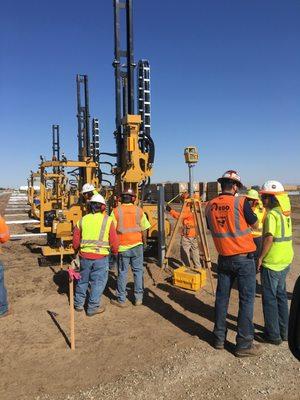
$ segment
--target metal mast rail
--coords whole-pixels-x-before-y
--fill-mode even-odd
[[[132,12],[132,0],[127,0],[123,1],[119,0],[114,0],[114,57],[113,66],[115,70],[115,105],[116,119],[115,117],[116,129],[115,133],[117,150],[117,166],[121,168],[121,156],[123,147],[122,126],[122,118],[128,114],[134,114],[135,110],[134,103],[135,103],[134,92],[134,67],[135,69],[133,46],[133,35]],[[125,24],[126,34],[126,49],[121,49],[121,31]]]
[[[90,117],[89,110],[89,102],[88,79],[88,75],[79,75],[79,73],[76,77],[77,89],[77,108],[78,130],[78,160],[83,162],[86,157],[90,157],[90,125],[89,121]]]
[[[53,152],[52,157],[53,155],[53,160],[59,161],[60,159],[60,129],[59,125],[52,124],[52,148]]]

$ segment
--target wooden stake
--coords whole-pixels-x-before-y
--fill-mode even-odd
[[[63,245],[63,241],[61,238],[60,245],[60,269],[62,272],[63,268],[63,258],[64,254],[63,249],[64,249]]]
[[[73,279],[70,279],[69,277],[69,294],[70,314],[70,334],[71,350],[75,350],[75,326],[74,307],[74,284]]]

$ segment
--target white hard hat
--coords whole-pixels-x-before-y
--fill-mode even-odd
[[[242,185],[241,179],[239,175],[236,171],[232,170],[228,170],[217,180],[220,184],[223,180],[229,180],[234,181],[237,185],[241,187]]]
[[[90,202],[100,203],[105,205],[105,200],[102,195],[98,194],[96,194],[92,196],[90,200]]]
[[[273,180],[269,180],[264,183],[260,192],[262,194],[277,194],[282,193],[284,192],[284,188],[282,184],[280,182]]]
[[[91,183],[87,183],[85,184],[84,184],[82,188],[82,192],[83,194],[86,193],[94,191],[95,189],[94,185],[90,184]]]

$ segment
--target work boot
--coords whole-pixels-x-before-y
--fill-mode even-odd
[[[9,308],[8,310],[1,314],[0,313],[0,318],[4,318],[12,314],[11,310]]]
[[[254,338],[257,341],[262,343],[266,343],[278,346],[279,345],[282,343],[282,339],[281,338],[275,339],[271,339],[266,336],[264,332],[257,332],[259,333],[255,333]]]
[[[236,357],[252,357],[259,356],[262,354],[262,350],[260,345],[254,344],[252,343],[251,347],[244,349],[236,349],[234,354],[235,354]]]
[[[103,313],[105,310],[105,308],[103,307],[99,307],[97,308],[91,312],[87,312],[87,316],[91,317],[95,315]]]
[[[223,350],[224,348],[224,342],[218,341],[220,340],[215,340],[213,344],[213,347],[218,350]]]
[[[74,310],[77,312],[81,312],[85,309],[82,307],[76,307],[75,305]]]
[[[120,302],[117,300],[112,299],[110,302],[111,304],[121,308],[126,308],[128,306],[127,302]]]
[[[134,304],[135,306],[139,306],[143,305],[143,301],[139,299],[137,301],[136,299]]]

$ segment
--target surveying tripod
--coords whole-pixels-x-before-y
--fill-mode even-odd
[[[178,219],[175,225],[167,250],[165,257],[165,266],[168,266],[168,259],[174,246],[175,240],[179,229],[182,225],[184,212],[190,208],[190,203],[192,203],[192,213],[194,217],[195,225],[196,229],[198,246],[200,255],[200,259],[203,266],[208,272],[212,290],[213,296],[215,293],[211,268],[211,259],[208,244],[206,233],[206,227],[200,200],[192,196],[193,197],[185,199]],[[194,268],[190,268],[191,270],[198,271],[198,270]]]

